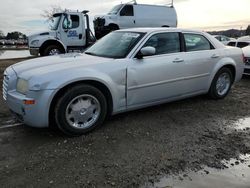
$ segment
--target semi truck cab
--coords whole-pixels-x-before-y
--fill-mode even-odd
[[[57,13],[53,15],[52,21],[50,25],[50,30],[48,31],[35,34],[28,36],[30,54],[37,56],[40,54],[42,56],[53,55],[78,50],[76,51],[81,51],[93,43],[95,39],[91,31],[89,26],[89,22],[88,11],[78,12],[79,11],[74,12],[66,11],[65,12]]]

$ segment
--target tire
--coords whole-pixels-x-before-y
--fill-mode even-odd
[[[109,25],[110,32],[117,30],[119,30],[119,27],[117,25],[113,24]]]
[[[223,67],[217,72],[214,78],[210,87],[210,89],[208,95],[213,99],[221,99],[225,98],[228,94],[231,88],[233,82],[233,78],[231,70],[229,68]]]
[[[42,56],[47,56],[56,55],[64,53],[64,49],[63,49],[60,47],[56,45],[49,45],[48,48],[47,46],[43,52]]]
[[[55,107],[55,120],[58,127],[62,132],[70,136],[79,136],[83,134],[87,133],[101,125],[104,121],[107,115],[107,101],[105,97],[102,92],[98,89],[90,85],[85,84],[81,84],[73,87],[66,91],[65,94],[60,97]]]

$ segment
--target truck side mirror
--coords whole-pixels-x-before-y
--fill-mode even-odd
[[[63,28],[65,31],[65,32],[69,31],[67,30],[72,28],[72,21],[70,17],[70,15],[65,15],[65,18],[63,22]]]
[[[136,56],[136,58],[141,59],[145,56],[151,56],[156,54],[156,49],[155,48],[150,46],[145,46],[147,47],[144,47],[140,50]]]

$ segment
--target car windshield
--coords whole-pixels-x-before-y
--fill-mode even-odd
[[[117,5],[110,10],[108,14],[110,15],[111,14],[117,14],[123,5],[121,4],[119,5]]]
[[[113,32],[107,35],[100,40],[92,46],[86,51],[85,52],[86,54],[104,57],[115,58],[125,58],[133,47],[137,44],[140,39],[144,36],[144,33],[134,32],[124,32],[118,31],[120,32]]]
[[[54,14],[52,19],[50,21],[49,26],[51,30],[57,30],[60,20],[62,14]]]

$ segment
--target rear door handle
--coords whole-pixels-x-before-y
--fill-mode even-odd
[[[184,62],[184,60],[180,58],[175,58],[177,59],[173,60],[173,63],[179,63]]]
[[[219,58],[220,56],[216,54],[214,54],[210,57],[213,58]]]

